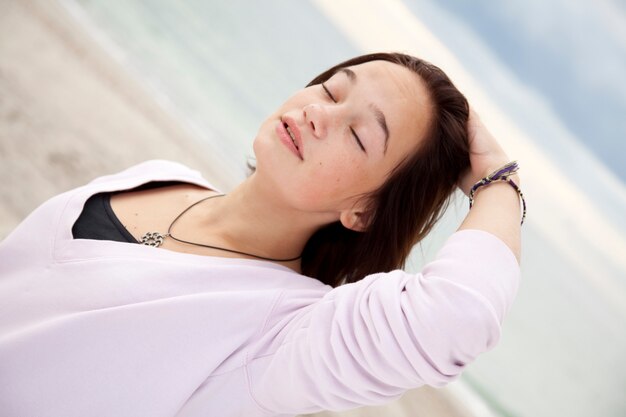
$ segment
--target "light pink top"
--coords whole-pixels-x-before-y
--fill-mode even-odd
[[[441,386],[455,379],[469,362],[498,343],[503,318],[517,290],[521,270],[511,250],[496,236],[478,229],[455,232],[419,275],[397,271],[369,276],[359,282],[334,289],[275,263],[184,254],[135,244],[72,238],[71,229],[88,197],[99,192],[129,189],[154,180],[178,180],[213,188],[197,172],[176,163],[151,160],[52,198],[34,211],[0,245],[0,416],[58,417],[111,416],[214,417],[291,415],[385,403],[422,384]]]

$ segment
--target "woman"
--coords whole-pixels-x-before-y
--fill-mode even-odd
[[[440,386],[455,379],[469,362],[498,342],[501,321],[515,294],[519,277],[520,235],[519,178],[505,153],[470,110],[464,97],[436,66],[403,54],[375,54],[358,57],[331,68],[295,94],[262,124],[253,144],[257,162],[255,173],[224,197],[196,172],[172,162],[150,161],[57,196],[34,211],[0,246],[0,409],[5,416],[256,416],[289,415],[385,403],[422,384]],[[399,271],[413,244],[422,239],[439,219],[456,187],[476,199],[464,222],[420,275]],[[478,181],[504,165],[498,181]]]

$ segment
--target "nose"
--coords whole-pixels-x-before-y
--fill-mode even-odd
[[[313,134],[317,139],[321,139],[326,137],[328,126],[329,120],[329,116],[326,107],[322,105],[318,104],[309,104],[303,108],[304,118],[305,122],[310,128]]]

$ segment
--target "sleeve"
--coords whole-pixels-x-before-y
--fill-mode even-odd
[[[383,404],[399,397],[407,390],[424,385],[441,386],[457,378],[465,367],[480,354],[494,347],[499,340],[502,320],[512,302],[518,287],[520,268],[514,255],[505,243],[494,235],[484,231],[467,229],[455,232],[446,242],[433,261],[427,264],[419,274],[411,274],[400,271],[371,275],[356,283],[335,288],[313,303],[306,305],[306,300],[285,298],[280,304],[280,315],[295,312],[286,323],[280,324],[280,343],[268,354],[249,361],[247,368],[250,393],[258,405],[267,412],[291,414],[310,413],[325,410],[337,411],[367,405]]]

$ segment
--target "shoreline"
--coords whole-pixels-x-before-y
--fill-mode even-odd
[[[167,159],[177,161],[199,170],[219,188],[226,190],[235,185],[220,173],[220,160],[212,156],[210,146],[203,143],[157,101],[153,95],[81,25],[63,3],[57,1],[23,0],[19,2],[6,2],[0,21],[0,146],[0,166],[3,180],[0,184],[0,240],[7,236],[14,227],[36,207],[50,197],[84,184],[96,177],[116,172],[147,159]],[[467,387],[459,386],[442,389],[425,387],[407,392],[401,399],[382,407],[365,407],[341,413],[322,412],[314,415],[320,417],[344,416],[363,417],[380,415],[470,417],[476,414],[477,407],[468,403]]]

